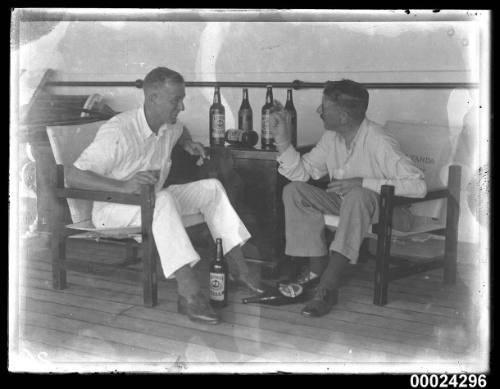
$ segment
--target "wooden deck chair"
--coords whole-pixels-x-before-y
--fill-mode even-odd
[[[66,280],[66,270],[70,268],[79,271],[89,271],[106,272],[110,265],[94,263],[89,267],[89,261],[79,261],[66,258],[66,238],[81,237],[97,240],[125,240],[127,257],[122,264],[126,265],[137,261],[137,253],[139,246],[142,252],[143,272],[143,289],[144,305],[151,307],[157,305],[157,252],[152,233],[152,224],[155,201],[154,185],[143,185],[141,194],[130,194],[102,191],[93,191],[66,187],[64,176],[64,166],[71,166],[86,147],[93,141],[99,128],[105,122],[101,121],[86,124],[63,126],[47,126],[47,132],[56,163],[56,186],[55,190],[56,204],[52,213],[51,227],[52,237],[52,260],[53,288],[58,289],[65,289],[67,285]],[[92,224],[91,214],[93,201],[101,201],[136,205],[141,207],[141,227],[98,229]],[[201,214],[183,216],[183,221],[185,228],[205,222]],[[67,201],[73,224],[65,224],[63,211],[65,207]]]
[[[415,123],[387,122],[385,127],[387,132],[398,140],[402,149],[424,173],[428,191],[425,198],[418,199],[398,196],[394,195],[394,187],[389,185],[382,186],[380,196],[380,215],[378,223],[373,226],[367,237],[374,240],[375,247],[374,304],[381,306],[387,304],[389,282],[418,273],[438,268],[444,268],[443,283],[454,284],[456,279],[456,270],[461,170],[460,166],[450,166],[451,148],[448,131],[446,127]],[[407,232],[398,231],[392,228],[392,219],[394,206],[408,205],[415,216],[415,221],[411,230]],[[324,215],[325,226],[333,231],[338,225],[339,219],[338,215]],[[437,239],[442,241],[444,235],[444,254],[436,253]],[[362,255],[366,255],[366,246],[364,241]]]

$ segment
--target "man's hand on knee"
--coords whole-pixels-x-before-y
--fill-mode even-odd
[[[356,187],[362,187],[363,178],[359,177],[343,179],[333,179],[328,185],[326,192],[331,193],[335,193],[341,196],[345,195],[352,189]]]

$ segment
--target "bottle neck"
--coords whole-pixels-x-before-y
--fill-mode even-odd
[[[292,92],[293,91],[289,90],[287,92],[287,101],[285,102],[292,104],[293,104],[293,99]]]
[[[267,89],[266,98],[266,104],[272,104],[273,100],[273,96],[272,89],[270,88]]]
[[[214,93],[214,97],[213,102],[215,104],[219,104],[220,102],[220,94],[219,89],[216,89]]]
[[[218,262],[223,260],[223,253],[222,246],[222,242],[217,242],[216,247],[216,261]]]
[[[248,98],[248,91],[244,89],[242,103],[240,108],[245,109],[251,108],[250,107],[250,106]]]

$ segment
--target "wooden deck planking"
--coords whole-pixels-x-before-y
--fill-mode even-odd
[[[461,305],[462,300],[466,299],[469,295],[468,291],[464,291],[463,288],[439,285],[437,289],[428,287],[422,290],[419,290],[410,285],[396,287],[390,286],[390,297],[388,305],[381,308],[395,308],[428,314],[433,313],[442,316],[455,317],[457,308]],[[348,284],[343,286],[340,291],[342,298],[372,305],[373,291],[373,283],[362,281],[355,279],[351,279]],[[30,264],[30,269],[50,270],[50,263],[42,260],[35,263]],[[105,280],[111,278],[106,276],[85,275],[81,274],[91,280],[103,276]],[[139,283],[122,279],[121,282],[139,286]],[[160,283],[165,282],[160,279]]]
[[[100,356],[106,356],[114,361],[135,362],[157,361],[172,362],[176,360],[176,357],[165,352],[156,352],[149,349],[125,344],[121,341],[117,342],[109,339],[103,340],[99,333],[95,333],[96,329],[83,322],[72,319],[57,317],[50,315],[31,312],[26,312],[26,319],[35,324],[27,324],[24,331],[31,334],[34,339],[44,340],[57,345],[63,345],[74,350],[79,350]]]
[[[95,363],[114,362],[112,359],[98,355],[84,352],[70,348],[61,347],[59,339],[52,344],[47,341],[47,339],[39,340],[40,336],[37,334],[27,333],[23,339],[21,339],[20,344],[21,355],[24,356],[25,360],[35,363],[48,363],[46,362],[71,364],[78,363]],[[46,351],[50,349],[50,353]]]
[[[286,318],[287,315],[290,316],[290,312],[285,311],[281,314],[276,312],[278,308],[282,309],[284,307],[268,307],[256,305],[247,305],[239,304],[236,300],[231,306],[235,312],[229,316],[240,317],[248,312],[241,312],[241,307],[244,311],[248,309],[255,312],[253,317],[260,327],[261,330],[269,325],[269,320],[273,321],[273,328],[288,327],[288,329],[293,328],[296,336],[304,335],[309,327],[314,321],[301,317],[298,312],[293,315],[293,318]],[[410,355],[414,355],[415,351],[420,350],[421,353],[429,353],[435,346],[434,342],[429,341],[428,337],[423,337],[420,341],[417,346],[415,341],[411,342],[405,339],[403,343],[399,337],[389,345],[386,349],[390,357],[391,353],[387,348],[392,348],[392,355],[399,353]],[[371,335],[358,340],[349,339],[348,342],[343,342],[351,351],[356,349],[359,344],[363,345],[372,344],[371,352],[377,351],[377,342],[374,343],[373,332],[380,332],[379,328],[365,327],[364,333],[368,333]],[[115,291],[110,295],[105,293],[108,291],[100,289],[97,293],[93,287],[88,291],[76,285],[71,284],[69,289],[64,292],[69,293],[83,293],[86,295],[98,294],[99,298],[116,298]],[[339,339],[344,339],[347,334],[343,332],[338,332],[339,322],[335,321],[332,325],[328,326],[322,330],[331,335],[327,338],[322,338],[321,341],[335,341],[335,336]],[[168,304],[162,304],[154,309],[161,310],[165,309],[169,311],[169,314],[176,314],[175,311],[175,290],[173,289],[168,294],[174,297]],[[141,293],[140,288],[135,287],[137,305],[141,305]],[[409,343],[410,346],[406,352],[403,351],[405,343]],[[248,317],[243,316],[240,320],[248,324]],[[278,316],[278,320],[270,319],[266,316],[270,314],[275,317]],[[369,348],[361,346],[361,349],[366,353]],[[225,314],[224,320],[234,320]],[[311,334],[315,334],[318,328],[312,328]],[[132,304],[136,302],[127,297],[127,301]],[[343,323],[342,331],[348,330]],[[189,322],[183,316],[184,324]],[[128,315],[135,310],[127,310]],[[394,331],[388,332],[394,336]],[[120,285],[117,285],[118,288],[124,288]],[[296,323],[297,320],[303,323]],[[384,334],[388,334],[387,330]],[[160,301],[163,299],[160,296]],[[221,327],[216,325],[216,328]],[[427,348],[422,347],[427,345]],[[230,311],[224,310],[229,313]],[[291,321],[294,323],[289,323]]]
[[[361,313],[368,313],[377,317],[379,316],[406,321],[413,323],[417,322],[428,326],[432,326],[437,324],[441,324],[449,318],[442,315],[429,313],[429,309],[424,313],[413,311],[409,309],[402,310],[389,307],[377,307],[370,303],[359,303],[351,296],[346,296],[346,300],[339,305],[337,311],[342,311],[344,307],[348,312]],[[140,304],[140,299],[139,299],[141,291],[139,285],[133,285],[138,301],[130,301],[131,304]],[[42,277],[47,276],[42,271],[37,273],[37,270],[29,270],[28,275],[32,274],[36,277]],[[174,288],[171,282],[167,287],[175,295],[175,286]],[[90,277],[85,279],[90,280],[91,284],[95,284],[98,279]],[[273,309],[281,309],[288,310],[288,307],[277,307]],[[118,286],[117,291],[123,292],[123,287]],[[233,303],[239,303],[238,299],[233,299]],[[452,318],[456,318],[456,313],[454,310]],[[420,331],[425,334],[425,329],[420,328]],[[108,283],[107,286],[112,285]]]
[[[306,326],[297,327],[296,325],[290,323],[263,317],[261,310],[267,311],[272,313],[273,310],[265,307],[253,306],[242,306],[251,308],[258,315],[248,315],[237,310],[233,313],[229,309],[224,310],[224,320],[237,324],[240,322],[251,327],[253,322],[256,329],[262,329],[270,327],[278,332],[282,332],[285,330],[291,331],[295,336],[299,336],[305,337],[305,333],[310,333],[312,339],[307,339],[314,341],[318,336],[317,332],[318,328],[310,328]],[[367,351],[371,350],[374,351],[383,345],[374,345],[370,348],[365,345],[373,343],[373,339],[367,336],[363,337],[357,337],[357,339],[346,339],[346,334],[341,332],[335,331],[334,327],[324,331],[324,335],[330,336],[326,340],[333,341],[335,336],[346,346],[354,350],[358,344]],[[166,310],[168,315],[173,314],[178,315],[175,311],[175,301],[171,301],[167,303],[163,302],[154,310]],[[82,294],[82,289],[77,285],[72,284],[71,293]],[[401,348],[401,344],[397,347],[397,343],[393,343],[392,348],[388,347],[386,351],[390,353]],[[191,323],[182,316],[180,325],[188,325]],[[99,289],[98,293],[101,298],[105,297],[106,290]],[[136,310],[126,310],[127,315]],[[88,295],[89,292],[83,290],[84,295]],[[140,295],[137,293],[137,298],[140,303]],[[406,355],[411,355],[410,350]],[[90,293],[97,293],[91,290]],[[323,336],[322,341],[326,339]],[[397,355],[397,352],[393,354]]]
[[[185,361],[247,362],[268,361],[291,362],[351,362],[370,361],[411,362],[417,358],[419,362],[464,359],[465,343],[452,338],[462,323],[460,317],[470,293],[465,281],[470,279],[460,277],[455,287],[442,287],[440,270],[427,272],[392,283],[389,288],[389,304],[383,307],[373,306],[372,263],[368,262],[347,280],[341,291],[339,303],[331,313],[320,319],[308,319],[300,315],[301,304],[276,307],[254,304],[243,305],[240,298],[248,294],[240,290],[230,292],[230,305],[221,312],[224,322],[216,326],[195,324],[176,312],[176,281],[159,279],[159,305],[151,309],[142,306],[142,288],[140,283],[105,276],[68,272],[68,289],[61,291],[51,290],[51,266],[47,248],[36,244],[27,244],[24,248],[28,260],[22,266],[22,313],[27,321],[26,328],[39,330],[23,334],[22,341],[38,350],[51,344],[58,356],[66,350],[77,359],[80,352],[82,358],[123,359],[126,355],[132,360],[143,352],[152,361],[163,356],[170,364],[180,358]],[[115,343],[123,347],[124,353],[113,354],[109,351]],[[101,339],[107,346],[100,346],[91,342]],[[59,332],[66,343],[57,342]],[[77,347],[68,340],[79,339]],[[198,269],[203,273],[206,263]],[[468,264],[464,264],[467,271],[472,267]],[[116,255],[116,249],[107,251]],[[45,335],[37,338],[33,334]]]
[[[386,341],[377,343],[373,337],[354,334],[348,334],[338,331],[334,328],[324,329],[315,327],[305,326],[298,327],[288,321],[276,320],[272,318],[262,318],[262,307],[258,306],[247,306],[252,311],[250,315],[244,313],[237,309],[231,316],[231,322],[238,324],[244,324],[258,328],[263,328],[264,324],[273,330],[287,334],[292,334],[299,337],[313,338],[318,337],[318,332],[324,332],[322,338],[323,340],[327,334],[330,341],[334,341],[352,348],[359,344],[367,350],[376,351],[384,351],[390,354],[399,355],[413,355],[414,349],[404,352],[400,344],[395,342],[391,343]],[[102,280],[94,280],[93,286],[102,290],[103,286],[107,287],[111,286],[123,291],[123,285],[110,283]],[[141,299],[141,293],[140,288],[136,287],[134,293],[137,297],[138,305],[140,305]],[[173,299],[169,305],[172,311],[176,308]],[[38,286],[47,285],[47,281],[39,280]],[[164,309],[164,303],[160,306],[154,309]],[[72,284],[73,288],[78,289],[78,285]],[[167,293],[176,293],[173,290]],[[165,305],[165,309],[170,308]],[[258,324],[253,325],[254,321]],[[274,312],[271,308],[269,311]],[[229,317],[224,318],[229,320]]]
[[[155,333],[159,327],[161,336],[181,340],[187,344],[192,339],[194,334],[203,339],[202,345],[206,344],[211,347],[221,347],[226,350],[235,350],[240,350],[242,354],[247,354],[259,356],[263,353],[267,356],[274,355],[280,355],[281,360],[289,362],[295,362],[304,360],[341,362],[347,360],[335,358],[330,354],[313,353],[298,349],[291,344],[286,344],[281,337],[275,335],[274,340],[280,343],[269,343],[269,334],[254,333],[244,326],[240,326],[225,322],[215,326],[197,324],[190,321],[184,316],[175,312],[172,306],[172,311],[160,311],[156,309],[140,308],[140,314],[130,314],[130,310],[114,317],[112,322],[107,323],[108,326],[134,326],[135,330],[147,329],[148,333]],[[36,288],[29,288],[27,294],[35,296],[39,293]],[[338,354],[340,350],[335,350]],[[279,357],[276,361],[280,361]]]
[[[64,317],[69,317],[89,323],[88,325],[101,325],[109,327],[111,331],[120,330],[124,330],[132,332],[143,341],[144,346],[156,351],[168,351],[169,353],[177,355],[177,360],[182,360],[187,349],[191,354],[192,361],[201,362],[213,361],[213,358],[208,357],[206,352],[210,350],[210,354],[217,356],[216,361],[234,361],[255,360],[255,357],[238,352],[228,351],[218,347],[214,347],[209,350],[204,343],[200,341],[201,337],[197,335],[197,331],[191,331],[190,336],[192,337],[191,342],[182,341],[178,334],[184,329],[173,328],[167,328],[169,323],[162,323],[153,327],[143,318],[135,319],[120,315],[113,315],[105,312],[81,308],[81,307],[60,304],[37,300],[33,299],[36,303],[37,308],[30,308],[33,310],[41,310],[55,316]],[[123,337],[122,342],[126,343],[133,341]],[[106,341],[107,337],[102,339]]]
[[[429,314],[429,309],[427,309],[426,315],[415,312],[408,309],[402,311],[389,307],[376,307],[371,302],[364,304],[358,304],[356,307],[357,310],[361,310],[361,313],[371,313],[375,319],[371,319],[376,321],[378,316],[387,317],[394,319],[400,319],[410,321],[410,323],[419,322],[418,317],[427,317],[426,324],[433,325],[438,324],[442,324],[448,319],[442,316]],[[336,310],[336,312],[342,313],[342,305],[345,304],[351,311],[348,312],[354,311],[354,314],[359,311],[354,310],[349,306],[353,305],[350,302],[353,296],[349,296],[349,300],[343,303],[341,302]],[[289,310],[291,306],[287,306],[283,307],[274,307],[271,309],[282,310]],[[141,292],[138,285],[135,285],[138,298]],[[171,288],[175,297],[175,289],[171,282],[168,288]],[[425,328],[419,327],[419,332],[426,334]],[[91,282],[95,282],[96,278],[90,277]],[[296,311],[297,306],[292,306],[292,310]],[[456,318],[456,313],[454,310],[453,318]],[[137,301],[130,301],[131,304],[135,304]],[[137,304],[141,304],[138,300]],[[406,325],[404,321],[402,325]]]

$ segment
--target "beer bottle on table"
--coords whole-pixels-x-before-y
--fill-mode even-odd
[[[294,147],[298,146],[297,145],[297,113],[293,103],[292,89],[287,89],[287,98],[286,103],[284,108],[285,114],[286,124],[290,130],[291,136],[291,142]]]
[[[221,102],[220,93],[220,89],[216,85],[214,93],[214,99],[209,111],[209,126],[210,146],[224,146],[225,120],[225,109]]]
[[[214,261],[210,264],[209,273],[209,287],[210,303],[213,308],[222,308],[226,306],[228,302],[228,290],[227,286],[228,274],[228,266],[223,255],[222,242],[222,238],[216,238],[216,255]]]
[[[243,91],[243,98],[238,114],[238,129],[246,131],[253,131],[253,114],[252,109],[249,102],[248,95],[248,89],[244,88]]]
[[[225,139],[227,143],[237,146],[246,147],[253,147],[258,141],[258,135],[255,131],[249,130],[246,131],[241,129],[228,129],[225,135]]]
[[[270,127],[270,118],[271,110],[273,106],[273,99],[272,86],[268,84],[267,88],[266,99],[265,103],[262,108],[262,116],[261,139],[261,143],[262,149],[274,149],[274,138],[271,132]]]

